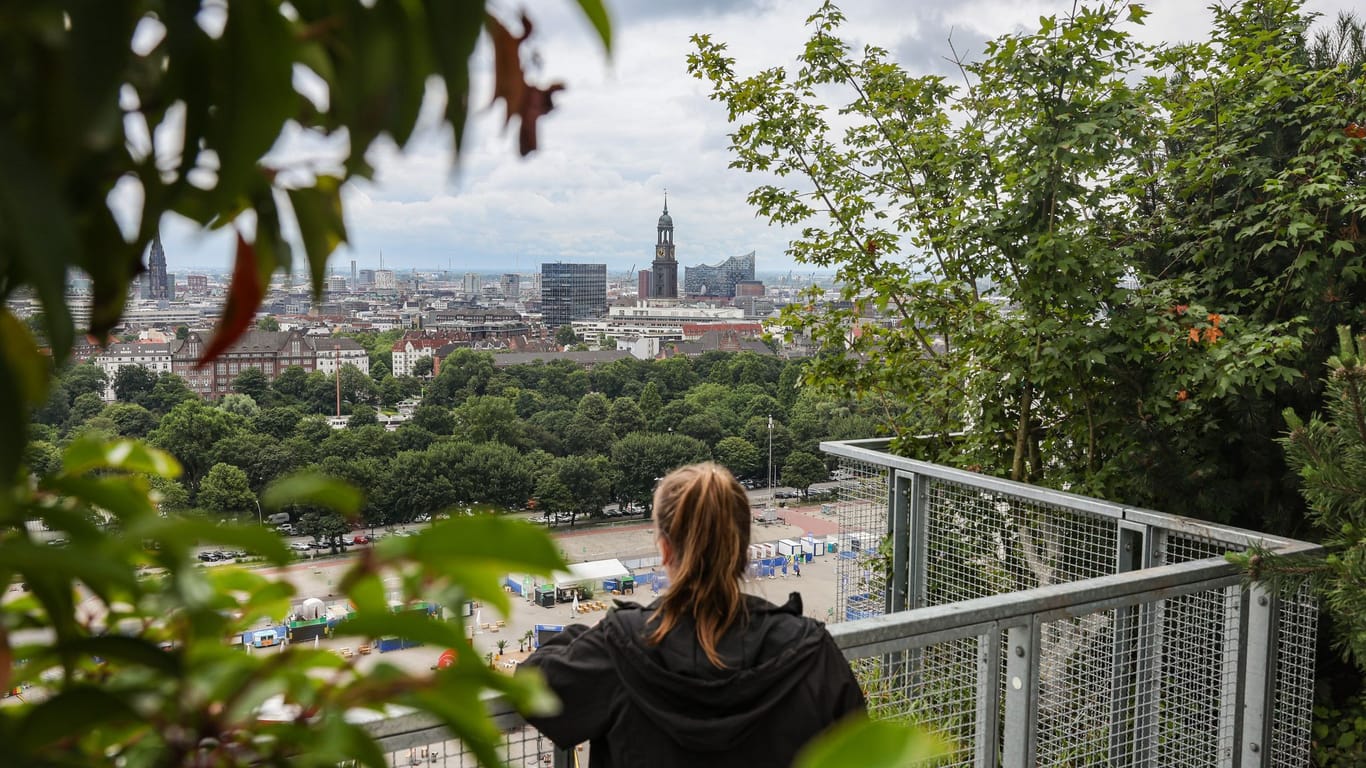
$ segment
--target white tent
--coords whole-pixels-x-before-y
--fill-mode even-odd
[[[554,574],[553,579],[558,590],[580,585],[589,584],[599,587],[604,580],[630,577],[631,573],[618,559],[611,559],[571,564],[568,572],[558,572]]]

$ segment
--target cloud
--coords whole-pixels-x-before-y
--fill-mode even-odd
[[[552,260],[606,262],[614,272],[652,260],[656,224],[667,186],[680,262],[689,266],[755,250],[760,270],[786,270],[794,267],[784,252],[792,233],[769,227],[746,202],[748,192],[762,180],[729,168],[729,125],[723,107],[707,98],[707,86],[686,74],[691,35],[702,32],[726,43],[740,73],[793,64],[809,34],[804,20],[818,7],[814,0],[637,0],[613,3],[613,49],[610,58],[572,1],[535,4],[536,33],[529,43],[541,62],[530,75],[539,82],[564,81],[568,89],[556,97],[556,110],[540,122],[540,150],[527,160],[516,157],[516,125],[504,129],[501,108],[489,108],[488,53],[482,46],[475,61],[464,155],[454,164],[450,132],[439,127],[441,89],[429,93],[422,128],[403,153],[388,143],[371,150],[376,179],[349,184],[345,192],[351,242],[338,259],[376,267],[382,250],[386,266],[473,270],[533,270]],[[1072,0],[864,0],[847,4],[844,34],[854,46],[878,44],[911,72],[959,76],[947,57],[949,32],[960,52],[980,57],[986,39],[1037,24],[1040,15],[1068,13]],[[184,221],[165,225],[163,237],[173,271],[191,265],[229,267],[231,238],[196,235]],[[1153,13],[1138,34],[1148,41],[1191,39],[1205,34],[1210,13],[1182,0],[1147,2]],[[275,156],[307,166],[323,164],[327,148],[292,135],[278,146]],[[1347,0],[1319,0],[1308,7],[1334,17]]]

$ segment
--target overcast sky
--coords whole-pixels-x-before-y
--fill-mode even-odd
[[[818,0],[605,0],[613,17],[614,48],[610,60],[571,0],[529,3],[538,32],[527,45],[538,51],[543,69],[530,75],[533,81],[564,80],[568,90],[557,95],[555,111],[540,121],[540,150],[524,160],[516,155],[516,125],[503,132],[497,110],[483,109],[489,97],[487,49],[481,44],[471,103],[477,108],[467,128],[467,152],[455,168],[449,138],[434,130],[422,131],[403,154],[389,147],[372,154],[378,173],[374,182],[353,183],[344,195],[351,243],[332,262],[338,273],[348,272],[351,258],[362,268],[388,267],[535,272],[544,261],[606,262],[612,272],[648,268],[666,187],[680,263],[692,265],[755,251],[759,271],[798,269],[784,252],[791,235],[756,218],[744,199],[757,180],[729,167],[728,125],[723,108],[707,99],[706,85],[686,74],[688,38],[699,31],[728,44],[739,74],[792,63],[808,35],[804,22]],[[1036,24],[1040,15],[1068,12],[1072,0],[846,0],[845,40],[859,46],[869,42],[891,50],[912,73],[945,72],[950,30],[956,47],[976,57],[984,40]],[[199,235],[187,223],[167,218],[162,228],[170,271],[229,268],[232,246],[228,235]],[[1208,31],[1209,15],[1199,0],[1151,0],[1143,4],[1152,12],[1137,34],[1148,42],[1199,39]],[[1354,0],[1311,0],[1306,7],[1332,18]],[[276,148],[282,160],[299,156],[297,141]],[[506,19],[520,6],[495,1],[490,6]]]

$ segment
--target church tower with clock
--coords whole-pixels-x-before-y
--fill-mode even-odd
[[[674,230],[672,219],[668,212],[666,191],[663,212],[658,221],[657,228],[657,240],[651,274],[650,299],[678,299],[678,265],[675,257]]]

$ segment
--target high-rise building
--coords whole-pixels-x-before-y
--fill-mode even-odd
[[[366,286],[373,286],[375,283],[375,270],[369,269],[361,269],[359,272],[359,285]]]
[[[397,286],[393,270],[380,269],[375,271],[375,288],[381,290],[394,290]]]
[[[463,293],[467,296],[477,296],[481,290],[481,281],[478,273],[468,272],[464,274],[462,283]]]
[[[191,294],[203,294],[208,292],[208,280],[207,276],[198,274],[192,274],[187,276],[187,291]]]
[[[144,276],[142,297],[147,299],[158,300],[168,299],[167,278],[167,268],[164,249],[157,232],[154,236],[150,252],[147,271]]]
[[[327,285],[328,292],[334,294],[345,293],[347,289],[347,284],[345,276],[333,275],[328,278]]]
[[[520,291],[520,275],[513,273],[502,274],[499,285],[501,295],[506,298],[514,299],[518,298]]]
[[[657,241],[655,251],[655,258],[652,264],[651,289],[648,298],[667,299],[676,299],[678,295],[678,265],[675,257],[674,230],[672,219],[668,212],[666,192],[663,212],[657,223]]]
[[[737,295],[737,284],[755,280],[755,253],[751,252],[741,256],[732,257],[718,264],[685,267],[684,284],[685,293],[690,296],[704,296],[732,298]]]
[[[580,264],[556,262],[542,264],[542,310],[545,327],[554,329],[576,320],[601,316],[607,310],[606,291],[606,264]]]
[[[358,285],[358,279],[357,262],[353,258],[350,262],[351,271],[350,278],[350,283],[353,288]]]
[[[638,278],[637,297],[644,300],[650,296],[652,281],[652,274],[650,270],[640,270],[638,273]]]
[[[166,288],[167,296],[165,297],[169,300],[176,300],[176,275],[173,273],[167,273]]]

